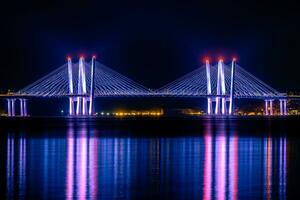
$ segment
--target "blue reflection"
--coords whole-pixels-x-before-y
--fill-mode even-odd
[[[241,137],[237,131],[223,123],[215,124],[208,121],[205,125],[203,133],[198,136],[170,137],[151,137],[147,138],[135,137],[102,137],[103,131],[97,129],[87,123],[80,124],[80,126],[70,123],[65,133],[61,130],[60,137],[53,136],[49,133],[38,136],[33,136],[29,133],[8,133],[6,140],[6,199],[18,198],[83,199],[136,199],[149,198],[154,199],[158,198],[169,199],[202,199],[207,200],[218,199],[222,200],[227,199],[286,199],[287,173],[287,153],[288,139],[283,135],[279,137],[274,137],[270,134],[265,137]]]
[[[7,199],[10,199],[17,195],[18,196],[24,198],[26,194],[26,139],[23,134],[21,134],[17,137],[14,136],[14,134],[8,133],[7,138],[7,153],[6,164],[7,162],[6,169],[6,183],[7,187],[6,194]]]

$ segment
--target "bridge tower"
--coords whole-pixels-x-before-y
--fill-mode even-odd
[[[96,58],[95,54],[92,58],[91,69],[91,76],[90,89],[89,110],[89,115],[92,116],[94,112],[94,86],[95,70]]]
[[[69,101],[69,115],[72,116],[80,116],[93,115],[94,105],[94,84],[96,59],[96,55],[92,57],[91,68],[91,72],[90,93],[88,98],[87,94],[86,71],[86,66],[85,61],[83,56],[82,55],[79,59],[78,70],[78,81],[77,94],[74,93],[73,69],[72,65],[72,61],[70,57],[67,58],[68,73],[69,93],[70,94]]]
[[[79,60],[79,64],[78,79],[78,93],[77,102],[76,115],[83,115],[83,116],[87,115],[87,97],[84,96],[87,94],[86,82],[85,69],[85,63],[84,58],[82,55]]]
[[[205,62],[206,66],[206,70],[207,84],[207,96],[208,94],[207,101],[207,114],[210,115],[212,114],[212,106],[211,91],[211,79],[210,64],[208,59],[206,59]]]
[[[235,75],[235,70],[236,60],[237,59],[233,58],[231,68],[231,75],[230,90],[230,95],[229,110],[229,115],[232,115],[234,110],[234,91]]]
[[[219,59],[218,63],[217,76],[217,95],[215,99],[216,99],[215,110],[215,114],[218,115],[220,114],[220,107],[221,109],[221,114],[224,115],[226,114],[226,98],[225,96],[226,92],[225,81],[224,72],[224,68],[223,59]],[[219,97],[222,96],[222,98]],[[221,102],[219,101],[222,100]]]
[[[74,94],[73,83],[73,79],[72,62],[71,57],[69,57],[67,58],[68,74],[69,89],[69,93],[71,96],[69,98],[69,114],[70,116],[74,116],[75,112],[74,114],[74,97],[72,95]]]
[[[222,59],[220,59],[221,69],[220,67],[221,71],[220,76],[221,82],[221,86],[222,102],[222,115],[226,115],[227,109],[225,94],[226,95],[225,79],[224,68],[224,64]]]

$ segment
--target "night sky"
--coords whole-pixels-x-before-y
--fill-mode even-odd
[[[238,57],[238,62],[241,66],[281,92],[300,90],[299,78],[300,74],[298,61],[300,52],[300,28],[299,24],[300,14],[295,4],[283,0],[280,4],[273,1],[268,2],[256,1],[239,1],[235,2],[223,1],[187,2],[163,1],[84,1],[67,1],[35,2],[21,1],[17,3],[3,4],[1,11],[1,68],[0,91],[5,92],[9,89],[20,89],[65,63],[66,56],[71,54],[74,59],[82,52],[88,57],[96,52],[99,61],[117,71],[150,88],[158,88],[175,79],[199,67],[204,56],[210,56],[213,60],[222,55],[227,63],[233,55]]]

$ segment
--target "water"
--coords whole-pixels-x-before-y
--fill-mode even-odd
[[[242,120],[197,120],[151,121],[123,122],[93,121],[81,120],[77,121],[65,120],[37,122],[33,120],[26,122],[19,121],[15,122],[2,123],[1,134],[1,199],[119,199],[223,199],[285,199],[294,198],[299,194],[297,186],[299,178],[299,160],[300,142],[294,129],[297,125],[298,119],[292,122],[279,120],[275,122],[265,121],[261,122]]]

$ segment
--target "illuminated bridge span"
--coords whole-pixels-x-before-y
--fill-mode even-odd
[[[94,76],[94,97],[113,96],[140,96],[149,94],[149,90],[143,86],[124,76],[92,59],[92,62],[86,62],[82,56],[78,63],[72,63],[70,58],[68,59],[68,63],[63,65],[54,71],[19,91],[17,94],[35,97],[68,97],[71,95],[87,95],[91,93],[91,82],[93,78],[91,74],[95,75]],[[94,74],[93,74],[92,69],[94,70]]]
[[[216,65],[211,66],[207,59],[205,65],[197,69],[174,81],[159,89],[159,93],[163,95],[180,96],[193,96],[197,97],[201,96],[207,98],[207,114],[221,114],[225,115],[227,114],[231,115],[233,112],[233,99],[261,99],[265,100],[265,115],[273,115],[273,102],[275,99],[280,101],[280,115],[287,115],[287,110],[286,106],[287,100],[287,95],[279,92],[274,89],[248,72],[238,65],[236,63],[235,58],[230,65],[225,65],[221,58]]]
[[[7,104],[8,116],[15,116],[15,101],[18,99],[20,103],[20,116],[27,116],[27,107],[26,103],[28,98],[40,97],[47,98],[69,98],[69,116],[82,116],[93,115],[94,111],[94,99],[98,97],[149,96],[172,97],[202,97],[207,99],[207,115],[230,115],[234,114],[234,99],[261,99],[265,101],[265,115],[273,115],[273,101],[278,100],[280,103],[280,115],[287,115],[287,95],[277,91],[237,65],[235,59],[227,66],[221,58],[216,65],[211,65],[207,59],[203,66],[172,82],[157,90],[151,90],[109,68],[96,61],[94,56],[90,62],[86,62],[81,56],[78,63],[72,63],[71,58],[68,58],[67,63],[33,83],[15,93],[11,93],[0,96],[7,99]]]

